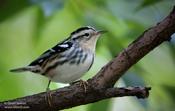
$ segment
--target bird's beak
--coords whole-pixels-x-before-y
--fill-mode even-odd
[[[104,30],[99,30],[101,31],[97,31],[97,34],[101,34],[99,35],[106,33],[108,31]]]

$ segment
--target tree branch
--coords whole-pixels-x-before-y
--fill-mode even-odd
[[[4,111],[13,109],[13,111],[16,109],[17,111],[22,110],[20,111],[24,111],[24,109],[27,111],[57,111],[66,108],[70,108],[74,106],[91,103],[98,101],[102,99],[105,99],[113,97],[133,96],[135,96],[138,98],[144,98],[148,97],[149,93],[150,87],[144,87],[146,88],[138,87],[118,88],[99,89],[94,91],[92,88],[88,88],[88,92],[85,93],[83,89],[78,84],[75,85],[70,87],[61,88],[58,90],[52,91],[51,94],[52,96],[50,106],[47,99],[46,98],[47,95],[44,93],[36,94],[38,95],[28,96],[26,97],[21,99],[17,99],[14,101],[10,101],[4,102],[0,104],[0,110]]]
[[[123,88],[113,88],[113,87],[116,82],[130,67],[136,63],[148,53],[159,45],[163,42],[169,40],[170,40],[171,36],[175,31],[175,6],[173,10],[164,20],[163,20],[155,26],[147,30],[137,39],[129,45],[126,49],[121,52],[120,52],[118,56],[112,60],[97,73],[93,78],[88,80],[88,84],[86,92],[84,92],[84,88],[80,87],[79,83],[74,84],[70,86],[51,91],[50,93],[52,96],[50,103],[51,101],[51,105],[52,106],[48,105],[48,102],[46,98],[46,92],[33,95],[8,101],[2,102],[0,104],[0,110],[4,111],[5,110],[10,110],[10,108],[15,109],[12,111],[16,110],[29,111],[55,111],[76,106],[95,102],[100,100],[109,98],[113,97],[132,96],[136,96],[139,98],[144,98],[148,97],[148,92],[150,89],[149,87],[143,88],[139,87]]]
[[[112,87],[116,82],[130,67],[136,63],[148,53],[151,51],[163,42],[165,41],[169,41],[171,38],[171,36],[174,32],[175,34],[175,5],[173,9],[171,12],[165,19],[158,23],[157,24],[156,26],[152,27],[147,30],[134,41],[124,50],[119,53],[118,56],[111,61],[98,72],[92,79],[91,81],[94,82],[95,85],[103,87]]]

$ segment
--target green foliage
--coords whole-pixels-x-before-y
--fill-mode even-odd
[[[143,8],[148,6],[153,5],[157,3],[163,1],[161,0],[143,0],[143,1],[140,6],[140,8]]]
[[[24,9],[25,8],[29,6],[29,1],[25,0],[20,1],[22,0],[1,0],[0,3],[0,22],[8,18],[8,17],[13,15],[19,11]],[[19,4],[20,2],[20,6]]]
[[[103,66],[138,36],[146,29],[154,25],[166,16],[171,9],[173,1],[157,0],[149,1],[151,0],[136,0],[131,2],[130,0],[83,0],[85,1],[77,0],[72,0],[62,1],[50,16],[45,16],[45,11],[48,7],[44,11],[40,4],[44,3],[55,4],[59,1],[51,0],[52,1],[43,0],[36,0],[37,4],[28,0],[16,0],[12,1],[8,0],[0,5],[0,53],[1,51],[0,58],[0,101],[2,101],[33,94],[45,91],[48,81],[45,77],[35,74],[30,73],[14,74],[9,72],[9,69],[26,65],[37,57],[43,52],[67,37],[71,31],[81,26],[88,25],[96,27],[99,29],[104,29],[109,32],[102,37],[101,37],[97,44],[97,51],[95,62],[91,69],[83,78],[85,80],[93,76]],[[152,88],[150,96],[147,100],[139,100],[133,97],[110,99],[87,105],[79,106],[65,111],[93,111],[97,110],[104,111],[112,110],[133,111],[137,110],[142,111],[157,111],[161,110],[172,111],[174,110],[175,96],[174,86],[175,87],[174,75],[175,69],[174,55],[175,51],[174,46],[174,42],[171,42],[171,46],[169,43],[163,44],[145,57],[127,72],[125,76],[115,85],[118,86],[123,86],[127,85],[131,86],[136,85],[144,85],[151,86]],[[51,88],[53,89],[64,86],[62,84],[52,83]]]

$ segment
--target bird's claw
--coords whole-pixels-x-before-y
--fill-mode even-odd
[[[77,81],[75,81],[69,84],[72,85],[78,83],[79,83],[79,86],[82,87],[83,87],[85,94],[87,92],[88,82],[87,81],[79,80]]]
[[[46,97],[45,98],[48,103],[51,108],[52,106],[52,102],[51,104],[52,96],[50,90],[50,88],[47,88],[46,91]]]
[[[80,87],[83,87],[84,89],[85,94],[87,92],[88,82],[86,81],[81,80],[79,81],[80,83]]]

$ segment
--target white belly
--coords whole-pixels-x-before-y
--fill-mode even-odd
[[[54,73],[54,76],[51,78],[50,79],[55,82],[65,83],[69,83],[73,82],[78,79],[82,77],[88,70],[90,68],[93,61],[93,55],[89,55],[85,61],[83,62],[85,63],[81,63],[77,65],[78,64],[71,65],[73,64],[66,63],[62,65],[60,65],[51,73]]]

